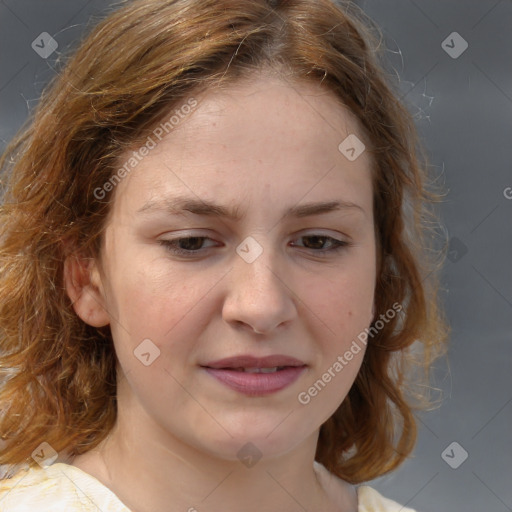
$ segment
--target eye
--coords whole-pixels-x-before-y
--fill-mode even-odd
[[[210,238],[202,236],[198,236],[196,237],[185,237],[173,239],[164,239],[157,241],[162,245],[170,252],[175,255],[187,257],[196,255],[205,249],[203,245],[206,240],[210,240],[213,242]]]
[[[311,251],[320,256],[326,256],[342,249],[350,245],[350,243],[346,241],[340,240],[330,236],[321,234],[315,234],[311,235],[306,235],[299,238],[305,242],[302,246],[297,245],[295,242],[290,245],[303,247]]]

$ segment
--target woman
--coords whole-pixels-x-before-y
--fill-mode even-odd
[[[32,123],[4,153],[0,296],[3,385],[0,392],[2,447],[0,462],[10,469],[0,486],[2,510],[216,511],[220,510],[335,511],[406,510],[367,486],[354,486],[395,469],[414,448],[415,434],[409,370],[416,357],[428,378],[428,365],[440,353],[447,330],[438,309],[428,233],[429,205],[435,198],[416,150],[417,140],[411,118],[392,92],[375,57],[371,34],[349,5],[341,8],[330,1],[134,0],[101,21],[43,95]]]

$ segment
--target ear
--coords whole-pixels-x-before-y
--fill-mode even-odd
[[[109,314],[105,306],[105,296],[100,274],[96,260],[92,258],[86,258],[76,254],[72,254],[65,258],[64,267],[64,282],[67,293],[73,303],[73,307],[78,316],[86,323],[94,327],[102,327],[108,325],[110,322]]]

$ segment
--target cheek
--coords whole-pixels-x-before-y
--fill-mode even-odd
[[[358,337],[370,325],[374,286],[371,273],[359,272],[353,269],[349,272],[339,272],[322,282],[316,277],[303,290],[308,290],[307,301],[303,301],[309,312],[302,317],[312,319],[309,325],[310,333],[319,349],[316,368],[297,397],[301,406],[307,406],[308,414],[326,421],[335,412],[348,393],[356,378],[364,357],[366,346]]]
[[[143,319],[147,319],[149,327],[159,318],[167,324],[172,324],[174,317],[179,316],[186,307],[195,300],[195,294],[200,291],[164,257],[159,256],[155,257],[156,248],[147,246],[135,251],[126,251],[122,254],[118,253],[116,259],[119,263],[113,270],[113,295],[118,305],[119,321],[124,320],[129,323]]]
[[[361,330],[368,326],[371,321],[371,314],[374,296],[374,280],[372,272],[364,272],[353,271],[349,272],[341,272],[331,275],[329,279],[321,280],[315,275],[304,284],[304,303],[325,325],[331,335],[336,337],[349,335]]]
[[[138,258],[126,258],[130,263],[130,268],[117,267],[115,274],[113,295],[116,303],[115,312],[115,319],[112,323],[113,335],[121,352],[133,351],[145,339],[149,339],[160,349],[162,357],[159,362],[166,367],[171,360],[171,351],[174,361],[179,354],[192,350],[195,344],[191,342],[210,320],[215,305],[208,298],[208,293],[220,279],[214,275],[201,273],[196,270],[184,270],[180,265],[172,265],[166,258],[150,259],[141,254]]]

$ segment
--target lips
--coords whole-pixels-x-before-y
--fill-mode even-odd
[[[215,369],[232,369],[236,370],[243,369],[262,369],[292,367],[300,367],[305,366],[304,362],[292,357],[283,355],[274,355],[263,357],[256,357],[248,355],[242,355],[240,356],[232,357],[210,362],[202,366]]]
[[[307,367],[305,363],[295,358],[281,355],[274,355],[261,358],[250,356],[238,356],[214,361],[202,366],[208,374],[226,386],[240,393],[250,396],[262,396],[279,391],[287,387],[297,380]]]

